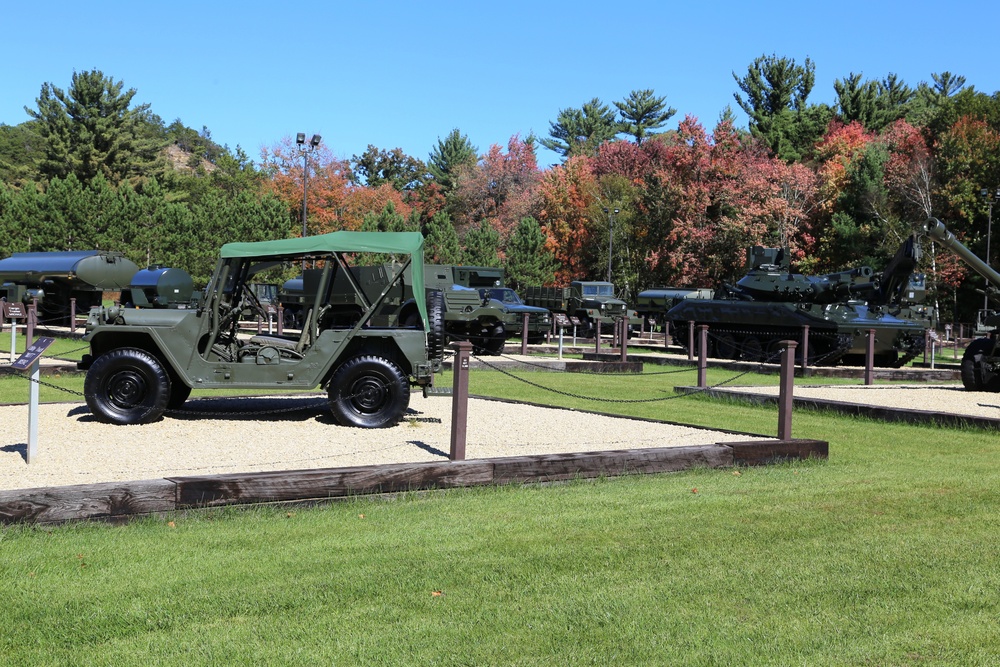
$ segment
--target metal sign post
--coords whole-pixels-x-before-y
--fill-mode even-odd
[[[40,365],[39,360],[46,349],[54,342],[54,338],[46,337],[40,337],[30,344],[26,350],[17,360],[13,362],[12,367],[19,370],[30,370],[28,439],[26,454],[26,460],[28,464],[32,463],[37,454],[38,420]]]

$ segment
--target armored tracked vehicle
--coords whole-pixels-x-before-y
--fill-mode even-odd
[[[158,420],[166,410],[180,408],[194,388],[241,388],[326,389],[332,414],[341,425],[382,428],[399,422],[408,407],[411,386],[430,388],[443,356],[442,295],[434,290],[414,304],[415,318],[378,327],[373,321],[394,289],[407,289],[414,294],[425,295],[422,255],[424,238],[418,233],[345,232],[266,242],[225,244],[204,295],[193,296],[189,308],[163,303],[151,308],[97,307],[90,310],[85,338],[91,349],[78,366],[87,372],[84,388],[87,405],[99,421],[114,424],[141,424]],[[247,310],[260,312],[264,309],[253,288],[253,277],[271,268],[305,261],[321,267],[308,275],[301,298],[304,314],[300,332],[293,336],[251,335],[239,330],[239,319]],[[390,271],[379,291],[364,288],[350,271],[345,255],[362,251],[400,255],[405,260]],[[334,303],[331,287],[341,279],[353,287],[352,304]]]
[[[721,358],[755,360],[769,359],[778,353],[780,340],[801,340],[803,325],[809,325],[808,351],[810,363],[829,365],[839,363],[864,364],[868,330],[875,330],[874,363],[879,366],[900,367],[923,350],[925,330],[933,325],[932,312],[923,304],[923,277],[913,274],[919,255],[919,248],[911,237],[901,247],[881,276],[876,276],[869,266],[818,276],[807,276],[791,272],[788,254],[784,249],[755,246],[747,250],[747,274],[734,285],[725,284],[716,291],[713,299],[685,299],[669,310],[665,316],[672,326],[675,342],[687,347],[689,322],[710,326],[709,355]]]

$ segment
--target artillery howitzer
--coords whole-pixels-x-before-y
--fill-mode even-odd
[[[90,310],[85,338],[91,349],[78,366],[87,372],[84,391],[88,407],[99,421],[116,424],[140,424],[158,420],[165,410],[180,408],[194,388],[238,388],[327,389],[332,414],[340,424],[365,427],[393,426],[407,410],[411,385],[429,389],[444,354],[441,293],[433,291],[414,305],[415,318],[378,327],[373,321],[402,280],[413,294],[425,295],[422,255],[424,238],[418,233],[335,232],[331,234],[266,242],[225,244],[204,295],[193,295],[189,307],[96,307]],[[239,330],[239,318],[247,311],[264,312],[253,286],[253,277],[270,269],[307,261],[324,266],[309,276],[300,300],[304,311],[301,331],[293,336],[247,335]],[[381,252],[406,257],[387,276],[380,290],[362,287],[351,271],[345,256],[360,252]],[[330,290],[339,278],[353,287],[352,309],[337,309]],[[418,268],[403,275],[411,265]]]
[[[961,362],[961,376],[966,390],[979,391],[1000,392],[1000,352],[998,332],[997,328],[1000,324],[1000,314],[989,312],[980,321],[985,328],[990,330],[987,336],[973,340],[966,349]],[[995,298],[997,290],[1000,289],[1000,274],[973,253],[965,246],[936,218],[929,218],[924,222],[923,230],[930,237],[956,253],[974,270],[987,280],[986,294]]]
[[[733,285],[725,284],[716,291],[713,299],[684,299],[668,311],[665,318],[673,327],[675,342],[686,347],[688,323],[708,324],[710,333],[709,354],[719,358],[761,360],[777,354],[782,340],[801,338],[804,326],[809,326],[808,348],[811,359],[830,366],[839,362],[863,364],[869,330],[875,330],[874,361],[875,365],[899,367],[923,350],[925,331],[932,323],[931,313],[923,304],[923,277],[913,272],[919,258],[919,249],[912,237],[903,243],[880,277],[868,266],[817,276],[792,273],[786,249],[757,247],[747,249],[747,274]]]
[[[70,326],[71,300],[76,299],[77,312],[86,313],[91,307],[101,305],[104,291],[119,292],[126,289],[139,267],[119,252],[91,250],[85,251],[33,252],[16,253],[0,262],[0,279],[8,301],[30,302],[37,299],[41,321],[57,325]]]

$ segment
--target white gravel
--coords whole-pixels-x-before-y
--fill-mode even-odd
[[[28,409],[26,405],[0,407],[0,422],[4,425],[0,451],[0,490],[196,475],[337,467],[409,462],[447,460],[450,447],[451,398],[427,397],[413,394],[409,419],[390,429],[345,428],[334,424],[323,396],[191,400],[184,409],[202,414],[167,417],[156,423],[138,426],[109,426],[94,420],[85,404],[45,404],[40,406],[37,454],[30,465],[25,462],[28,434]],[[757,439],[716,431],[470,398],[466,459],[553,453],[696,445]]]

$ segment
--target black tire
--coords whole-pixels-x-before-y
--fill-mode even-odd
[[[738,356],[738,349],[735,338],[731,333],[722,333],[715,339],[715,346],[717,358],[726,359],[736,359]]]
[[[428,359],[443,359],[446,338],[444,320],[444,299],[443,292],[439,290],[430,290],[427,295],[427,313],[429,321],[427,335],[427,351]]]
[[[342,425],[369,428],[381,428],[393,426],[400,421],[408,408],[410,393],[408,381],[400,368],[390,361],[381,357],[367,355],[350,359],[336,370],[328,387],[329,401],[334,418]]]
[[[101,422],[120,425],[146,424],[161,419],[170,395],[170,381],[168,373],[158,359],[148,352],[135,348],[120,348],[101,355],[92,363],[85,380],[84,391],[87,404],[94,416]]]
[[[994,372],[985,368],[985,358],[993,352],[994,342],[989,338],[981,338],[970,343],[963,356],[961,364],[961,377],[966,390],[979,391],[1000,392],[1000,374]]]
[[[489,355],[500,355],[505,347],[506,341],[506,332],[503,323],[496,323],[486,336],[483,348],[484,352]]]
[[[749,361],[761,361],[764,357],[763,347],[760,339],[755,336],[748,336],[743,340],[742,349],[742,359]]]
[[[182,407],[191,394],[192,388],[182,383],[179,379],[172,377],[171,382],[170,394],[167,403],[167,410],[176,410]]]

